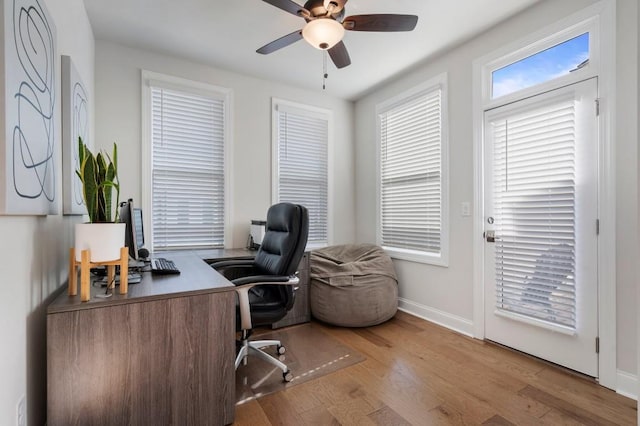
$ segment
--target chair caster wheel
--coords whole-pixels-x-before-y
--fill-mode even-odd
[[[277,355],[278,353],[278,358],[280,361],[284,361],[286,359],[285,355],[284,355],[286,351],[285,347],[280,345],[276,349]]]
[[[283,378],[284,382],[290,382],[293,380],[293,376],[291,372],[289,371],[283,373]]]

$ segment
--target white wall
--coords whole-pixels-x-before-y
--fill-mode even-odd
[[[577,0],[553,1],[549,0],[537,5],[466,43],[427,62],[369,94],[356,103],[356,210],[357,220],[356,239],[360,242],[375,242],[376,233],[375,105],[380,102],[443,72],[448,72],[450,144],[450,266],[445,268],[404,261],[395,262],[400,281],[400,298],[407,299],[414,310],[446,321],[450,324],[470,332],[473,318],[473,288],[472,217],[461,217],[460,204],[464,201],[473,201],[472,64],[474,60],[591,4],[592,0]],[[618,0],[617,39],[617,107],[616,129],[617,247],[617,369],[632,373],[636,372],[636,299],[635,292],[638,258],[637,129],[637,2]]]
[[[46,420],[46,307],[52,294],[67,278],[68,249],[72,246],[73,224],[81,218],[58,215],[45,217],[23,217],[0,217],[0,233],[2,240],[0,247],[0,360],[0,425],[16,425],[16,405],[23,395],[27,396],[27,416],[29,424],[42,425]],[[47,0],[46,4],[57,29],[58,55],[70,55],[89,91],[89,100],[93,99],[94,51],[94,38],[82,0]],[[57,173],[56,194],[62,194],[61,145],[57,145],[55,168]],[[58,56],[56,90],[59,105],[61,91],[60,56]],[[61,127],[59,122],[56,127],[57,136],[61,139]]]
[[[616,247],[617,257],[616,261],[617,287],[617,317],[618,369],[627,372],[636,372],[637,333],[636,328],[636,287],[638,276],[638,262],[640,258],[637,221],[638,215],[638,172],[636,160],[638,151],[638,56],[634,53],[638,52],[638,1],[617,1],[617,79],[616,130],[616,200],[617,242]]]
[[[267,208],[271,205],[271,96],[333,110],[334,116],[334,192],[330,202],[334,220],[333,243],[353,242],[355,238],[353,151],[353,103],[326,95],[320,90],[316,92],[294,88],[281,84],[253,78],[168,56],[101,41],[96,41],[96,134],[97,146],[107,148],[116,140],[119,150],[119,174],[121,181],[121,198],[134,198],[134,202],[141,203],[141,69],[162,73],[233,89],[233,139],[232,190],[232,237],[227,247],[242,247],[246,245],[250,220],[265,218]]]

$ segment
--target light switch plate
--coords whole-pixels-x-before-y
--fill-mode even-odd
[[[461,205],[461,214],[463,217],[467,217],[471,215],[471,213],[470,202],[462,202]]]

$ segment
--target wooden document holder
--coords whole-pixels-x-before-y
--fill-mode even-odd
[[[75,248],[70,248],[70,270],[68,284],[68,293],[71,297],[77,295],[77,268],[80,267],[80,281],[81,301],[85,302],[90,300],[90,270],[92,267],[103,266],[107,266],[107,280],[109,288],[113,288],[115,284],[115,266],[120,265],[120,294],[126,294],[128,291],[128,248],[123,246],[120,250],[120,259],[106,262],[90,262],[90,250],[81,250],[81,261],[75,261]]]

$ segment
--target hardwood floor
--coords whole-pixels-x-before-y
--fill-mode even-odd
[[[319,378],[238,406],[234,425],[419,425],[479,425],[636,425],[637,403],[581,377],[544,362],[492,344],[472,339],[399,311],[395,318],[379,326],[362,329],[348,329],[323,325],[323,330],[368,358],[360,363]]]

